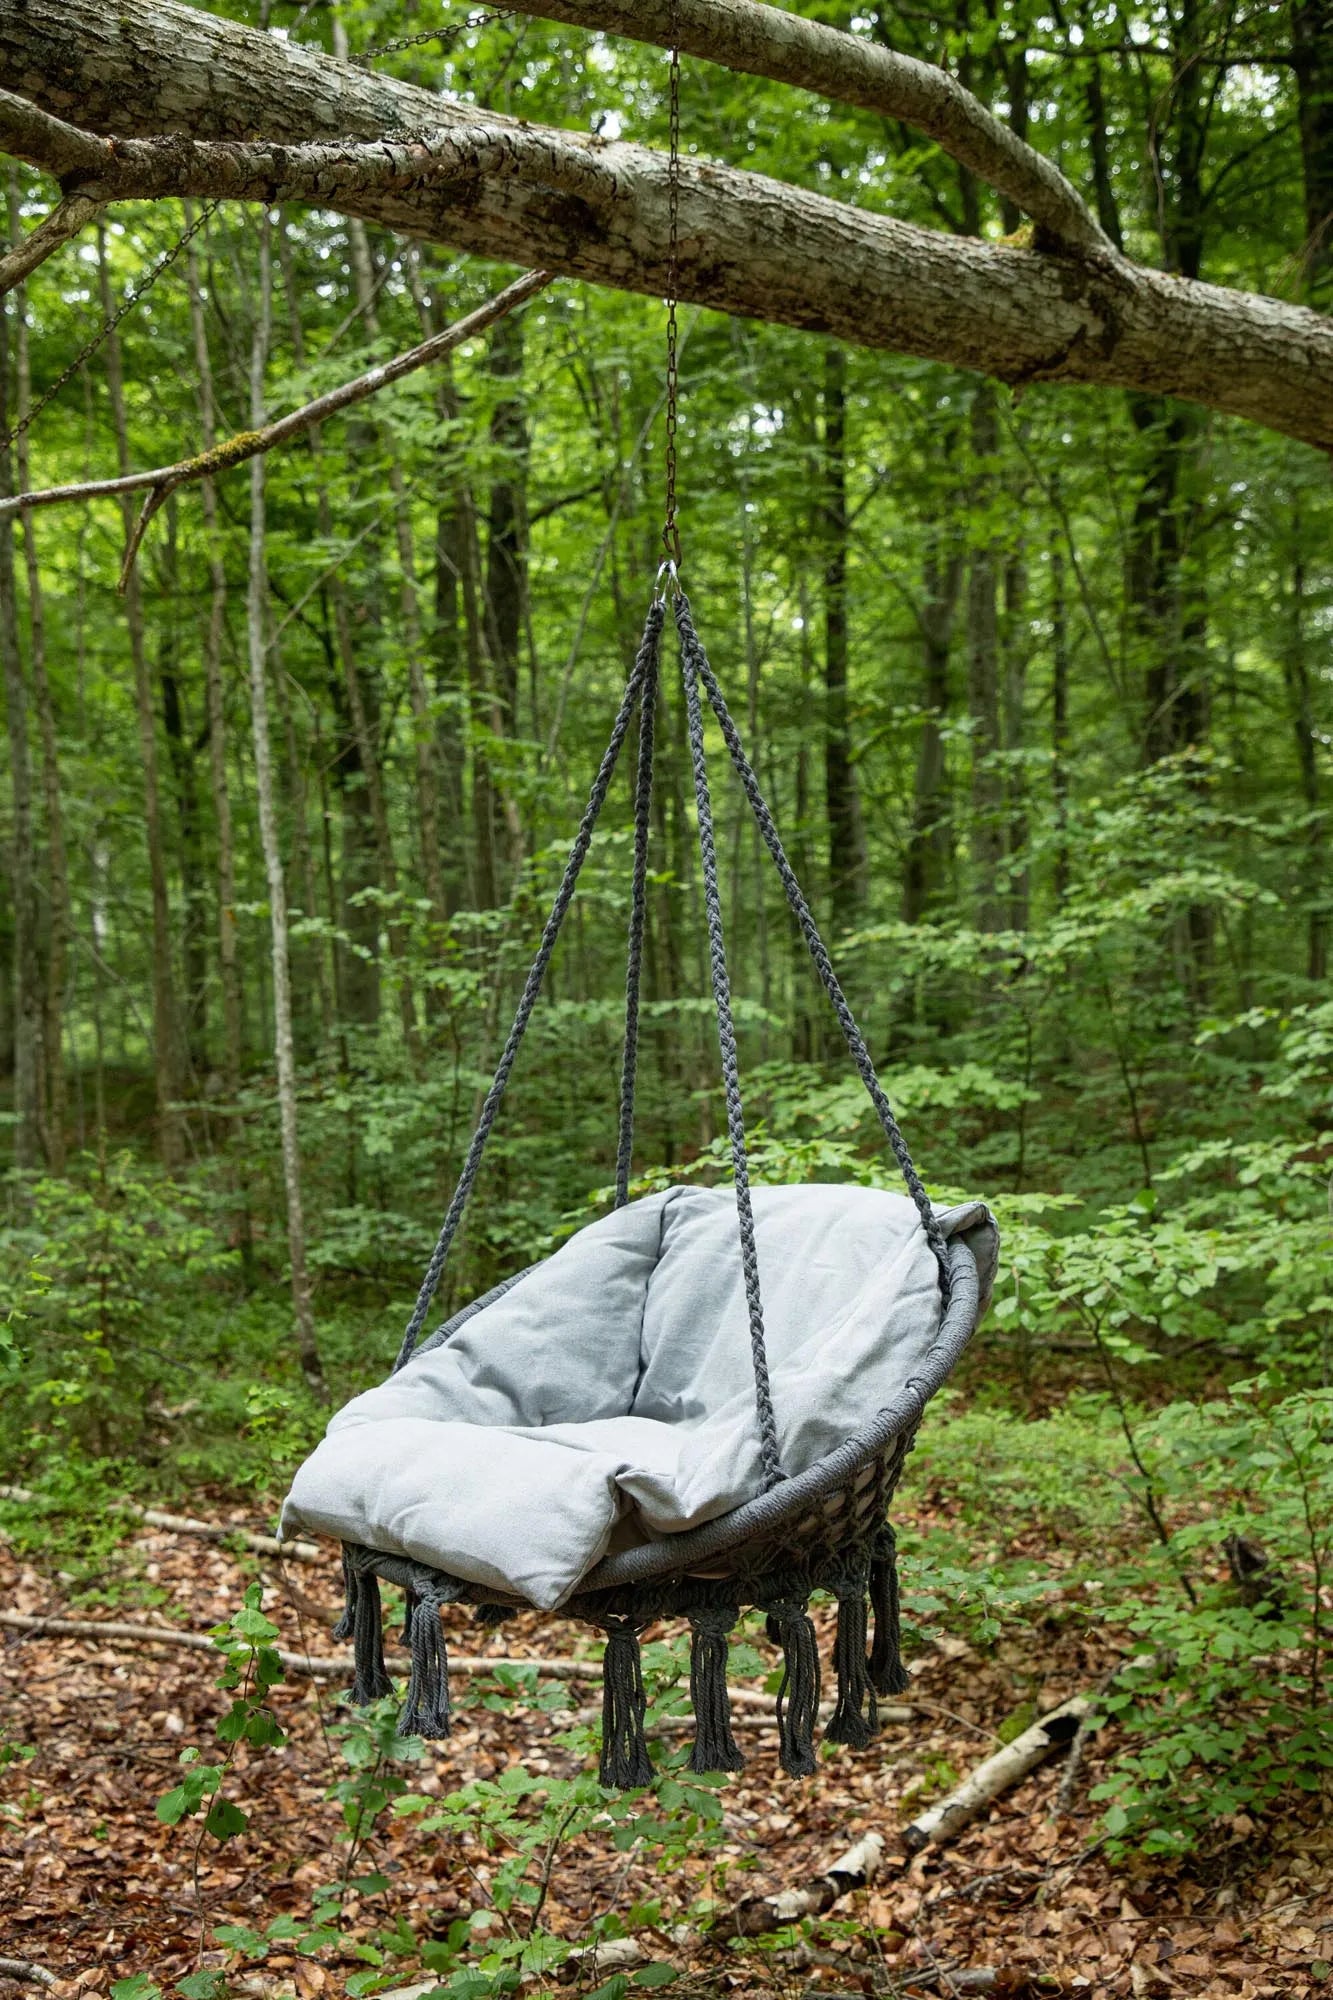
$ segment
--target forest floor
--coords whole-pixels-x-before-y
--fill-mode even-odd
[[[946,1637],[913,1664],[911,1723],[890,1723],[870,1752],[825,1751],[816,1780],[793,1783],[778,1772],[771,1726],[744,1730],[748,1769],[725,1787],[722,1848],[669,1863],[601,1841],[572,1846],[555,1864],[543,1922],[573,1937],[594,1913],[658,1900],[665,1935],[729,1858],[731,1891],[752,1894],[798,1884],[829,1866],[862,1832],[879,1831],[886,1845],[880,1879],[845,1900],[790,1950],[668,1941],[658,1953],[681,1967],[674,1994],[831,1996],[994,1992],[1012,1997],[1057,1994],[1301,2000],[1333,1989],[1333,1830],[1309,1820],[1220,1826],[1210,1850],[1182,1864],[1111,1866],[1100,1843],[1097,1809],[1086,1800],[1108,1747],[1094,1738],[1073,1811],[1054,1812],[1062,1767],[1050,1764],[998,1801],[951,1846],[908,1860],[894,1838],[921,1803],[920,1788],[965,1772],[996,1748],[999,1727],[1025,1702],[1043,1709],[1099,1681],[1115,1658],[1076,1620],[1036,1622],[984,1654]],[[226,1847],[203,1841],[197,1888],[191,1871],[197,1821],[170,1828],[155,1817],[156,1799],[178,1780],[181,1745],[213,1746],[212,1726],[226,1702],[205,1654],[0,1631],[0,1740],[33,1748],[0,1775],[0,1955],[36,1962],[58,1977],[61,1993],[106,1994],[114,1980],[139,1972],[167,1986],[196,1967],[229,1962],[215,1949],[196,1959],[201,1920],[262,1926],[281,1913],[306,1914],[312,1888],[343,1872],[342,1817],[326,1796],[344,1770],[324,1731],[340,1697],[336,1685],[293,1678],[272,1694],[288,1745],[252,1753],[233,1796],[252,1816],[249,1831]],[[259,1559],[181,1535],[145,1530],[121,1548],[116,1562],[139,1589],[138,1603],[60,1603],[61,1580],[0,1546],[0,1602],[22,1613],[134,1619],[204,1631],[237,1610],[246,1581],[264,1575],[266,1609],[291,1649],[332,1650],[309,1599],[333,1609],[336,1563],[301,1570],[299,1615],[279,1574]],[[402,1916],[421,1936],[438,1935],[481,1900],[491,1865],[484,1852],[383,1816],[360,1859],[391,1885],[348,1906],[349,1944],[309,1960],[276,1947],[263,1965],[234,1967],[233,1993],[338,2000],[359,1962],[350,1945]],[[444,1790],[519,1763],[556,1775],[573,1768],[549,1714],[473,1706],[461,1680],[455,1735],[408,1775],[411,1790]],[[536,1658],[574,1657],[589,1644],[581,1628],[520,1617],[494,1635],[470,1625],[465,1650]],[[262,1527],[214,1495],[195,1505],[211,1519]],[[0,1979],[0,1997],[38,1992]]]

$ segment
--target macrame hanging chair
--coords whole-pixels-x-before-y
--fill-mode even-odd
[[[821,1668],[808,1604],[813,1591],[836,1596],[836,1703],[824,1739],[864,1747],[876,1731],[876,1698],[902,1691],[895,1542],[886,1513],[926,1404],[962,1355],[988,1297],[997,1253],[993,1219],[980,1203],[942,1215],[933,1208],[884,1093],[668,561],[553,905],[390,1379],[343,1410],[293,1483],[280,1530],[341,1536],[347,1607],[337,1635],[354,1641],[357,1703],[387,1695],[379,1582],[404,1590],[411,1673],[401,1732],[447,1737],[451,1706],[441,1607],[471,1603],[486,1623],[531,1606],[590,1621],[605,1634],[601,1782],[627,1788],[650,1781],[639,1637],[654,1620],[689,1621],[695,1772],[740,1769],[727,1698],[728,1635],[745,1607],[758,1607],[784,1663],[776,1705],[780,1762],[790,1776],[814,1772]],[[507,1280],[422,1340],[428,1314],[635,713],[638,753],[615,1211],[542,1264]],[[705,748],[704,703],[708,702],[810,955],[904,1179],[908,1199],[859,1188],[751,1189]],[[727,1190],[680,1189],[629,1201],[660,651],[669,602],[678,635],[709,947],[734,1177],[734,1214]],[[778,1364],[772,1374],[760,1278],[780,1291]]]

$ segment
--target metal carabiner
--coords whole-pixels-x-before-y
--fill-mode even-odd
[[[679,577],[677,560],[668,555],[661,563],[657,572],[654,588],[654,601],[665,604],[669,590],[677,596],[683,595]],[[665,588],[663,584],[664,578],[668,580]]]

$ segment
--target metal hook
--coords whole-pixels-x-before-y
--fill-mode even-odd
[[[660,564],[655,581],[654,590],[654,601],[665,604],[669,591],[680,597],[683,593],[678,571],[677,561],[671,557],[666,557]],[[663,587],[663,578],[668,579],[667,586]]]

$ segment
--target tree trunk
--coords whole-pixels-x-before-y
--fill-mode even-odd
[[[489,503],[486,579],[487,612],[497,696],[503,729],[509,736],[518,733],[519,649],[524,617],[527,547],[526,492],[528,433],[520,386],[523,363],[522,320],[512,316],[499,322],[490,335],[488,370],[498,387],[489,431],[494,466]]]
[[[443,497],[436,521],[436,688],[448,701],[440,754],[446,793],[452,804],[451,833],[456,885],[455,909],[466,892],[473,908],[492,908],[499,898],[496,846],[497,803],[485,750],[494,703],[488,684],[479,538],[473,496],[464,473],[451,462],[455,454],[447,443],[441,448]],[[436,376],[437,407],[444,423],[456,429],[462,417],[449,357]],[[417,275],[416,302],[425,336],[437,333],[445,317]],[[463,817],[468,744],[471,748],[470,804],[474,843],[470,869]]]
[[[1004,848],[1002,776],[1000,767],[999,636],[997,605],[998,540],[996,535],[998,426],[994,385],[984,382],[973,390],[969,441],[973,460],[972,506],[981,523],[970,555],[967,600],[969,717],[971,726],[971,829],[973,890],[976,926],[985,931],[998,930],[1004,921],[998,879]]]
[[[931,524],[924,570],[921,621],[922,649],[922,714],[902,896],[903,920],[915,925],[935,912],[948,893],[953,836],[944,737],[950,705],[949,667],[952,633],[962,581],[962,554],[946,546],[949,530],[941,524]]]
[[[247,640],[250,704],[258,813],[270,912],[275,1052],[291,1285],[297,1346],[303,1373],[312,1391],[322,1399],[327,1394],[315,1333],[308,1278],[297,1118],[296,1076],[292,1028],[286,894],[273,785],[266,670],[267,643],[266,626],[267,574],[265,555],[266,502],[265,457],[261,454],[250,461],[250,510],[247,597]],[[260,229],[260,285],[250,367],[250,423],[257,429],[264,421],[264,383],[271,326],[271,223],[265,214]]]
[[[825,664],[824,752],[830,909],[834,931],[853,929],[864,906],[867,889],[867,858],[857,775],[852,750],[848,706],[848,641],[847,586],[848,526],[846,475],[846,357],[840,345],[828,346],[824,357],[821,474]]]
[[[226,767],[227,737],[221,656],[226,614],[227,582],[214,481],[204,478],[200,488],[209,566],[210,594],[209,619],[203,631],[203,655],[208,731],[209,773],[216,842],[217,932],[223,1019],[222,1077],[227,1104],[235,1106],[240,1090],[243,1057],[242,1000],[237,937],[234,837]],[[213,379],[197,256],[193,243],[188,250],[187,276],[203,449],[211,451],[217,440]]]
[[[1303,258],[1309,303],[1326,307],[1333,287],[1333,0],[1291,0],[1292,66],[1296,77],[1304,192],[1305,241]]]
[[[180,883],[183,908],[182,959],[184,976],[183,1049],[196,1089],[207,1068],[207,898],[196,762],[196,735],[185,709],[181,679],[181,656],[178,617],[177,504],[174,496],[165,503],[166,529],[160,560],[161,587],[156,593],[166,612],[160,624],[159,678],[162,710],[179,830]],[[206,723],[198,743],[207,736]]]
[[[158,763],[155,705],[146,649],[143,605],[137,564],[129,572],[125,587],[126,620],[133,667],[140,756],[143,768],[145,830],[150,882],[151,916],[153,1056],[159,1154],[167,1167],[177,1167],[184,1159],[185,1135],[179,1106],[183,1091],[172,955],[172,936]],[[121,476],[131,470],[131,460],[119,335],[112,330],[105,342],[106,374]],[[113,308],[104,226],[98,225],[98,261],[102,312],[109,321]],[[127,544],[134,525],[134,497],[126,493],[120,509]]]
[[[1003,572],[1003,610],[1001,636],[1003,741],[1004,745],[1005,847],[1008,866],[1008,923],[1013,930],[1024,930],[1028,924],[1030,887],[1027,856],[1028,836],[1027,792],[1024,757],[1026,734],[1025,700],[1030,638],[1028,627],[1028,569],[1021,539],[1006,554]],[[1014,495],[1016,513],[1021,505],[1021,495]]]
[[[1289,697],[1302,796],[1307,816],[1303,873],[1304,896],[1307,912],[1307,975],[1312,984],[1322,985],[1328,974],[1328,938],[1331,902],[1318,755],[1319,740],[1307,648],[1307,584],[1300,511],[1298,506],[1294,519],[1290,630],[1283,656],[1284,673]]]
[[[3,667],[13,816],[9,869],[13,932],[13,989],[14,1165],[21,1170],[35,1170],[42,1162],[40,1065],[42,989],[38,953],[38,918],[27,707],[19,634],[12,516],[0,520],[0,663]],[[11,307],[0,301],[0,437],[8,433],[11,420]],[[9,445],[0,446],[0,496],[14,492],[13,463]]]
[[[45,1086],[45,1110],[42,1124],[47,1164],[55,1175],[65,1171],[68,1115],[63,1026],[71,918],[67,852],[55,712],[46,654],[44,606],[33,515],[23,517],[24,551],[29,610],[30,668],[42,757],[42,782],[47,854],[47,945],[41,1039]],[[30,406],[30,365],[25,291],[21,285],[15,292],[17,383],[17,422],[24,423]],[[19,491],[30,486],[27,432],[23,432],[15,442]],[[10,227],[16,236],[19,226],[17,179],[10,176]]]
[[[256,201],[302,200],[480,254],[660,297],[668,285],[667,161],[646,148],[544,129],[317,56],[307,48],[167,0],[123,0],[111,14],[96,0],[0,0],[0,88],[18,93],[0,104],[0,144],[101,199],[209,193]],[[905,351],[1022,384],[1043,380],[1094,382],[1199,401],[1323,446],[1333,444],[1333,323],[1308,309],[1147,269],[1115,253],[1059,174],[940,71],[909,65],[946,126],[956,111],[980,148],[950,132],[950,150],[1017,198],[1013,161],[1058,195],[1070,232],[1026,246],[936,233],[736,169],[687,159],[681,172],[678,295],[687,301],[837,335],[855,344]],[[712,0],[719,25],[760,22],[757,68],[795,27],[781,12]],[[848,66],[884,56],[867,41],[835,36]],[[854,83],[829,74],[830,95],[854,94]],[[75,104],[88,134],[57,122]],[[1023,189],[1026,211],[1045,205],[1040,191]],[[601,7],[578,0],[577,17],[587,23]],[[919,105],[910,114],[925,129],[935,114]],[[89,133],[116,133],[114,151]]]
[[[1068,610],[1065,586],[1065,551],[1058,530],[1050,544],[1050,606],[1052,663],[1051,773],[1056,838],[1053,887],[1057,908],[1063,907],[1070,883],[1069,811],[1068,806],[1070,651],[1068,629]]]
[[[389,878],[383,874],[387,829],[375,749],[368,725],[345,581],[336,568],[319,590],[325,611],[324,640],[331,698],[338,723],[338,745],[330,767],[341,805],[341,861],[338,902],[330,912],[346,939],[335,951],[335,987],[341,1016],[350,1025],[373,1030],[378,1026],[380,1009],[380,941],[383,916],[372,892],[392,893],[392,849],[389,845]],[[327,547],[334,543],[334,513],[324,467],[321,426],[313,426],[306,436],[313,467],[319,536]],[[304,335],[286,231],[277,243],[286,291],[293,356],[299,368],[305,363]]]

